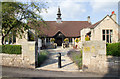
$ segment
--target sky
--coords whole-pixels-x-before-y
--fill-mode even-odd
[[[22,2],[32,2],[30,1],[38,2],[42,1],[43,2],[47,2],[46,5],[48,7],[47,10],[47,14],[46,11],[43,10],[43,12],[39,14],[45,21],[56,21],[57,15],[56,15],[58,10],[58,6],[60,6],[61,11],[62,15],[61,18],[62,16],[62,21],[87,21],[87,17],[90,16],[92,24],[93,24],[99,21],[105,17],[107,15],[111,15],[112,11],[114,11],[117,16],[117,23],[118,21],[118,3],[120,0],[23,0]],[[22,1],[20,0],[14,0],[17,1],[21,2]]]
[[[88,0],[45,0],[49,3],[45,4],[50,8],[47,8],[47,14],[44,10],[43,13],[40,14],[46,22],[47,21],[56,21],[57,15],[56,15],[58,10],[58,6],[60,6],[61,11],[62,15],[61,18],[62,16],[62,21],[87,21],[87,17],[90,16],[92,24],[93,24],[98,21],[99,21],[105,17],[107,15],[111,15],[112,11],[116,11],[115,12],[117,16],[118,17],[118,1],[120,0],[103,0],[105,1],[101,0],[103,1],[97,0],[90,0],[92,1]],[[117,21],[118,19],[117,17]]]

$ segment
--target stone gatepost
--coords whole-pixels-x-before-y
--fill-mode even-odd
[[[107,70],[108,66],[107,68],[106,57],[106,43],[102,41],[86,41],[82,43],[83,47],[82,49],[83,51],[83,55],[82,53],[83,57],[83,71],[94,72],[99,72],[97,73],[102,72],[103,72],[107,73],[108,69]]]
[[[37,40],[35,41],[28,41],[27,31],[26,33],[25,31],[25,39],[24,37],[21,39],[17,38],[17,43],[15,44],[22,45],[22,59],[23,67],[34,68],[36,68],[37,64],[37,57],[38,53],[37,55],[38,44]]]
[[[34,42],[25,42],[25,44],[22,44],[22,52],[23,64],[25,67],[34,68],[36,68],[37,64],[37,42],[33,41]]]

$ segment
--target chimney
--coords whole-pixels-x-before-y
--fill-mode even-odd
[[[116,23],[116,15],[114,11],[113,11],[111,15],[111,17]]]
[[[91,23],[90,16],[87,17],[89,23]]]

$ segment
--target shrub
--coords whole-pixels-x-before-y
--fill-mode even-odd
[[[2,46],[2,50],[1,53],[12,54],[21,54],[22,53],[21,49],[22,49],[21,45],[0,45],[1,48]]]
[[[69,56],[74,63],[76,63],[76,64],[80,70],[82,67],[82,51],[69,51],[67,55]]]
[[[86,36],[85,39],[85,41],[89,41],[90,40],[89,36]]]
[[[110,44],[106,44],[107,51],[107,55],[118,56],[120,56],[120,43],[112,43]]]
[[[76,44],[77,43],[80,41],[77,37],[75,40]]]
[[[64,41],[67,42],[70,40],[67,38],[65,38]]]
[[[38,52],[38,66],[39,66],[49,57],[47,57],[49,53],[46,51],[41,51],[40,54]]]
[[[78,68],[81,68],[82,66],[82,59],[81,55],[80,55],[73,53],[73,58],[72,58],[74,62],[78,65]]]
[[[50,41],[50,42],[54,42],[55,40],[53,37]]]

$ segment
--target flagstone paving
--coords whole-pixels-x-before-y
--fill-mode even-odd
[[[66,48],[64,49],[60,47],[56,48],[58,49],[47,49],[47,51],[49,51],[51,55],[50,54],[49,59],[48,59],[41,65],[42,66],[36,69],[40,69],[46,70],[59,71],[66,71],[73,72],[76,71],[74,72],[79,71],[81,70],[78,70],[78,68],[74,62],[73,64],[73,61],[67,56],[67,52],[72,49],[70,48]],[[61,55],[61,60],[62,68],[58,68],[58,60],[57,53],[60,52],[62,56]]]

